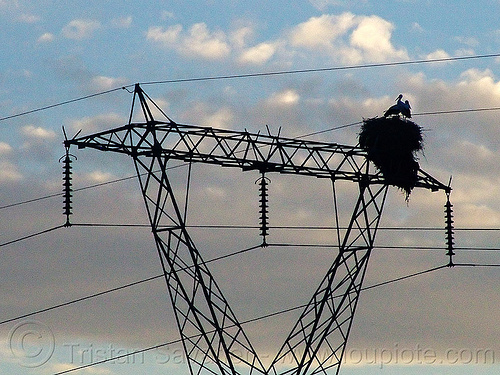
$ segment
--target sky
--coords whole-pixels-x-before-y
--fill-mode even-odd
[[[0,129],[0,227],[0,365],[0,374],[54,374],[162,343],[166,346],[69,373],[123,375],[140,373],[182,375],[188,373],[165,283],[161,278],[24,318],[17,317],[161,274],[161,267],[150,230],[146,227],[109,227],[71,226],[8,244],[12,241],[64,224],[61,158],[64,154],[62,126],[71,137],[81,130],[82,135],[123,125],[128,119],[133,95],[120,88],[138,83],[175,122],[219,128],[267,132],[292,137],[329,130],[307,139],[356,145],[359,126],[361,119],[382,115],[400,92],[411,102],[415,122],[424,128],[425,149],[419,160],[421,168],[446,184],[452,175],[456,251],[455,262],[482,265],[500,264],[498,246],[500,214],[498,109],[500,105],[500,58],[490,57],[441,62],[356,68],[360,65],[500,54],[500,1],[365,0],[237,1],[50,1],[0,0]],[[446,268],[362,292],[340,375],[425,375],[498,374],[500,358],[499,267],[457,267]],[[244,321],[306,303],[335,255],[334,249],[271,246],[209,264],[212,271],[239,319]],[[379,230],[364,285],[372,285],[446,264],[444,222],[445,193],[415,189],[407,203],[402,192],[390,187],[381,222],[383,228],[411,228],[403,230]],[[189,225],[242,225],[253,229],[192,228],[191,234],[205,260],[260,244],[257,173],[193,164],[188,221]],[[73,224],[148,224],[143,201],[130,158],[98,151],[74,149],[73,188]],[[271,226],[333,226],[331,182],[298,176],[269,175],[269,217]],[[275,354],[297,318],[297,311],[248,324],[245,329],[258,351],[269,357]],[[269,241],[295,243],[332,244],[336,235],[331,230],[270,230]],[[247,78],[182,81],[187,79],[335,67],[348,69]],[[356,191],[348,184],[340,184],[342,216],[349,217]],[[170,173],[176,189],[182,193],[187,169],[182,165]],[[493,109],[469,112],[426,114],[469,109]]]

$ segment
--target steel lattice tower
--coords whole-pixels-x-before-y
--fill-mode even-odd
[[[374,170],[366,156],[366,151],[359,147],[286,138],[276,136],[223,130],[206,127],[176,124],[165,115],[166,121],[157,121],[150,110],[155,103],[136,85],[129,123],[122,127],[64,141],[68,150],[71,145],[126,154],[132,157],[139,180],[148,215],[191,374],[338,374],[343,356],[388,189],[388,185],[381,173]],[[338,254],[268,369],[264,366],[186,228],[187,196],[183,206],[169,181],[168,163],[172,160],[179,160],[189,163],[204,163],[260,172],[264,176],[269,173],[294,174],[328,179],[332,182],[336,207],[335,182],[344,180],[353,182],[358,186],[359,194],[346,230],[337,232],[339,243]],[[419,169],[416,187],[449,192],[450,188]],[[138,99],[145,122],[132,122],[134,106]],[[265,216],[267,207],[261,207],[263,247],[268,228]],[[285,357],[292,358],[292,365],[284,369],[279,366]],[[318,354],[320,350],[327,351],[328,356]],[[260,189],[265,195],[265,186]]]

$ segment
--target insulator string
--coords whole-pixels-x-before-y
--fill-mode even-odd
[[[65,227],[71,226],[70,217],[72,213],[72,195],[73,191],[72,186],[72,158],[77,159],[76,156],[69,153],[69,146],[67,146],[65,155],[61,158],[63,165],[63,213],[66,217]]]
[[[447,192],[447,201],[445,205],[445,220],[446,242],[446,247],[447,251],[446,255],[449,256],[449,267],[454,267],[453,259],[454,254],[455,256],[454,247],[454,229],[453,222],[454,224],[453,215],[453,206],[450,201],[450,194],[451,193]]]
[[[270,182],[269,178],[265,177],[264,171],[262,172],[262,176],[255,182],[259,184],[259,193],[260,201],[259,199],[260,207],[260,233],[263,239],[262,247],[266,247],[267,245],[266,237],[268,236],[269,232],[268,233],[269,228],[268,205],[268,185]]]

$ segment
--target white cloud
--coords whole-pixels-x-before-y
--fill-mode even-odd
[[[206,115],[202,122],[203,125],[219,128],[231,128],[234,116],[232,110],[228,108],[222,108],[212,113],[207,115]]]
[[[192,26],[189,32],[189,35],[185,36],[182,47],[181,48],[185,53],[203,57],[209,59],[217,59],[225,57],[229,54],[230,48],[226,41],[226,37],[224,33],[220,31],[216,32],[210,32],[205,23],[199,23]]]
[[[173,46],[178,42],[182,29],[182,25],[175,25],[165,29],[165,28],[158,26],[149,28],[146,35],[147,39],[156,42],[163,44],[168,47]]]
[[[478,103],[483,102],[483,105],[487,103],[496,104],[500,98],[500,82],[495,82],[495,77],[492,71],[488,69],[482,71],[473,67],[472,69],[467,70],[460,75],[462,79],[459,84],[459,87],[468,92],[469,96],[474,97],[474,102]]]
[[[100,183],[110,181],[116,178],[115,176],[110,173],[106,172],[98,171],[94,171],[92,172],[87,174],[84,181],[88,181],[92,183]]]
[[[426,59],[430,60],[437,59],[449,58],[450,56],[447,52],[442,49],[439,49],[435,51],[426,55]]]
[[[37,127],[33,125],[27,125],[21,128],[21,133],[25,136],[29,138],[34,139],[48,140],[55,139],[57,136],[55,132],[41,127]]]
[[[19,2],[19,0],[0,0],[0,9],[5,10],[14,10],[19,8],[20,7]]]
[[[174,25],[168,28],[156,27],[149,28],[147,35],[147,39],[161,44],[167,48],[171,48],[184,55],[194,57],[199,57],[211,60],[216,60],[224,58],[229,55],[231,48],[227,41],[226,33],[219,31],[210,31],[205,23],[197,23],[192,26],[188,32],[183,32],[183,25]]]
[[[474,50],[475,49],[467,48],[460,48],[462,49],[455,50],[455,56],[472,56],[476,54]]]
[[[104,76],[97,76],[92,78],[88,88],[94,91],[104,91],[116,88],[122,86],[127,82],[125,78],[116,78]]]
[[[200,102],[193,105],[194,106],[188,109],[190,110],[181,116],[186,118],[188,122],[199,124],[203,126],[208,126],[218,128],[222,128],[229,129],[233,127],[234,115],[233,111],[228,107],[222,107],[214,109],[212,105],[206,103]]]
[[[255,27],[251,24],[246,24],[227,32],[220,30],[210,30],[205,23],[196,23],[186,30],[180,23],[168,27],[156,26],[149,27],[145,37],[151,42],[157,43],[182,55],[189,57],[197,57],[209,60],[219,60],[227,58],[234,54],[233,59],[242,64],[250,64],[261,65],[266,63],[272,58],[281,58],[288,62],[295,56],[306,56],[303,50],[307,50],[307,56],[311,55],[310,50],[321,57],[327,56],[334,60],[346,63],[377,62],[408,59],[408,55],[405,49],[395,47],[392,42],[392,34],[395,26],[390,22],[378,16],[358,16],[350,12],[346,12],[339,14],[326,14],[316,17],[312,17],[292,28],[283,36],[251,44],[250,40],[255,38]]]
[[[82,130],[83,134],[91,133],[115,127],[119,125],[124,125],[125,120],[122,116],[115,113],[110,113],[106,114],[103,114],[92,117],[86,117],[70,121],[70,128],[75,132]]]
[[[300,99],[300,96],[296,91],[292,89],[288,89],[277,93],[275,93],[267,100],[268,104],[274,105],[289,106],[297,105]]]
[[[0,161],[0,169],[3,173],[0,173],[0,183],[13,182],[15,182],[21,180],[23,176],[22,175],[18,170],[16,166],[12,163],[7,161]]]
[[[97,21],[89,19],[75,19],[70,22],[62,28],[62,33],[65,38],[76,40],[80,40],[90,38],[96,30],[100,28],[101,24]]]
[[[113,27],[122,28],[129,28],[132,24],[133,19],[132,16],[128,16],[126,17],[121,17],[113,19],[112,18],[111,24]]]
[[[391,38],[394,27],[391,23],[377,16],[371,16],[369,17],[362,17],[357,28],[353,32],[351,36],[351,45],[361,50],[367,60],[376,61],[376,62],[383,61],[390,59],[404,59],[409,57],[404,49],[397,50],[391,43]]]
[[[417,22],[413,22],[411,26],[411,30],[418,33],[423,33],[425,31],[423,27]]]
[[[49,43],[55,40],[55,38],[54,34],[47,32],[43,34],[38,38],[38,42],[41,43]]]
[[[314,49],[326,47],[331,47],[333,42],[339,37],[345,34],[351,28],[355,25],[355,16],[351,13],[345,13],[341,15],[324,15],[317,17],[312,17],[307,21],[300,24],[295,27],[291,34],[291,42],[293,46],[303,47],[310,49]]]
[[[40,16],[35,15],[31,14],[21,14],[21,16],[19,16],[19,21],[22,21],[20,22],[31,24],[39,22],[41,20]]]
[[[244,49],[247,45],[248,39],[252,38],[254,35],[255,31],[253,27],[249,26],[244,26],[237,29],[231,33],[231,43],[237,48]]]
[[[333,6],[342,5],[343,3],[342,1],[336,0],[309,0],[311,4],[319,10],[323,10],[327,8],[329,6]]]
[[[162,11],[161,14],[161,19],[166,20],[170,19],[174,19],[175,18],[175,14],[173,12],[169,11]]]
[[[261,43],[253,47],[247,49],[240,54],[239,62],[243,64],[250,64],[261,65],[267,62],[275,53],[277,48],[276,44],[270,43]]]
[[[0,142],[0,155],[3,155],[11,153],[12,149],[12,148],[8,143],[4,142]]]
[[[338,15],[324,15],[317,17],[312,17],[308,20],[296,26],[290,33],[290,42],[293,47],[303,48],[315,51],[322,54],[327,54],[346,63],[359,63],[363,61],[378,62],[392,60],[408,59],[407,50],[395,48],[391,41],[394,25],[378,16],[357,16],[349,12]]]
[[[458,42],[466,45],[469,47],[476,47],[480,45],[479,41],[476,38],[472,37],[457,36],[455,39]]]
[[[427,60],[433,60],[446,59],[450,58],[450,56],[447,52],[442,49],[439,49],[435,51],[428,54],[424,57]],[[428,65],[434,66],[438,65],[439,66],[448,65],[454,63],[451,61],[442,61],[438,62],[433,62]]]

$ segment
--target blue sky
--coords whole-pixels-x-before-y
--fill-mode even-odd
[[[83,135],[121,125],[127,121],[132,95],[121,90],[26,115],[20,113],[141,82],[356,65],[500,53],[500,1],[363,0],[257,1],[55,1],[0,0],[0,119],[0,129],[0,207],[61,192],[62,125],[71,136],[81,129]],[[177,122],[241,130],[265,131],[267,124],[272,131],[291,137],[354,123],[383,113],[401,92],[411,101],[414,113],[500,107],[500,58],[486,58],[450,62],[284,75],[268,77],[145,85],[146,92]],[[361,297],[348,346],[348,353],[373,350],[396,356],[397,347],[414,354],[420,347],[434,350],[439,363],[367,363],[350,363],[342,368],[341,375],[390,374],[414,375],[497,374],[499,357],[498,268],[459,268],[442,270],[365,292]],[[150,232],[146,229],[72,227],[0,248],[0,321],[159,274],[160,267]],[[21,320],[0,325],[0,374],[53,374],[90,361],[90,357],[72,358],[70,348],[78,348],[80,355],[115,348],[130,350],[177,340],[178,335],[163,280],[156,281],[34,316],[36,328],[44,327],[43,339],[54,339],[54,352],[44,364],[31,369],[10,351],[9,340]],[[465,232],[464,228],[500,228],[498,110],[413,117],[425,130],[425,154],[420,161],[422,168],[445,183],[453,175],[453,194],[457,247],[498,248],[498,230]],[[331,253],[316,250],[309,253],[277,249],[213,264],[213,270],[242,321],[303,303],[315,287]],[[258,193],[254,183],[257,176],[218,168],[194,166],[190,223],[258,225]],[[273,176],[270,188],[270,221],[275,225],[331,225],[333,221],[329,208],[330,185],[318,180],[305,185],[299,179]],[[132,179],[75,193],[73,221],[79,223],[147,223],[137,181]],[[381,225],[389,227],[444,227],[444,195],[414,190],[408,205],[398,190],[391,189]],[[58,197],[2,209],[1,244],[63,223],[62,198]],[[445,264],[444,251],[375,250],[365,281],[369,285]],[[134,175],[130,159],[88,150],[75,150],[74,186],[79,188]],[[199,228],[192,233],[209,258],[254,245],[259,236],[253,231],[210,231]],[[380,231],[377,240],[381,246],[444,247],[444,231]],[[263,352],[272,352],[297,316],[292,314],[249,326],[249,333]],[[111,363],[73,372],[77,374],[103,374],[166,373],[161,353],[148,353],[144,364]],[[481,264],[500,264],[498,251],[461,251],[456,261]],[[317,140],[355,144],[359,126],[317,135]],[[302,234],[275,232],[272,236],[327,244],[331,239],[329,233],[313,231]],[[495,364],[475,365],[466,357],[487,350],[496,354]],[[445,361],[446,353],[462,353],[465,357],[450,364]],[[171,375],[187,373],[184,364],[167,368]],[[48,342],[33,340],[32,351]],[[348,198],[344,204],[347,216],[351,207]],[[348,196],[348,185],[340,190]]]

